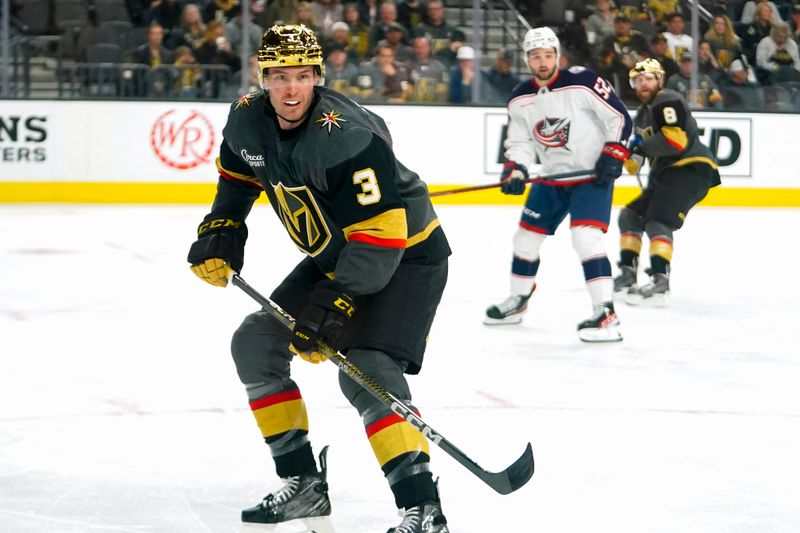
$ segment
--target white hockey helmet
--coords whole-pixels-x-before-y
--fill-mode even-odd
[[[526,55],[532,50],[540,48],[554,48],[558,57],[560,54],[560,42],[554,31],[548,27],[538,27],[532,29],[527,32],[523,40],[522,47]]]

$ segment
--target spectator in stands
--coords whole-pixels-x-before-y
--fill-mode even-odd
[[[164,30],[158,23],[153,23],[148,26],[147,35],[147,42],[135,49],[129,58],[130,62],[144,64],[153,68],[163,64],[172,64],[175,59],[175,54],[164,46]]]
[[[313,0],[311,7],[314,17],[324,34],[329,34],[332,26],[334,23],[343,21],[343,7],[338,0]]]
[[[230,19],[225,25],[225,36],[237,54],[240,52],[242,44],[244,31],[243,28],[242,5],[238,4],[229,11]],[[248,28],[248,55],[257,51],[260,45],[263,34],[263,30],[258,25],[253,22],[251,18]]]
[[[647,5],[647,10],[650,14],[650,19],[652,23],[659,27],[666,25],[668,15],[679,11],[680,5],[679,0],[648,0]]]
[[[380,41],[385,38],[385,34],[386,32],[392,24],[398,24],[396,7],[394,3],[387,2],[379,5],[379,18],[377,22],[371,26],[370,35],[370,41],[372,48]],[[404,27],[404,34],[406,29]]]
[[[170,36],[169,47],[175,50],[181,46],[187,46],[193,49],[195,45],[202,41],[205,33],[206,27],[202,20],[200,10],[197,4],[187,3],[182,10],[179,23],[172,31]]]
[[[800,81],[800,56],[798,56],[798,44],[790,38],[790,28],[786,22],[781,21],[773,24],[769,35],[761,40],[757,47],[756,60],[757,74],[764,85],[790,81]]]
[[[267,28],[279,23],[288,24],[296,23],[296,13],[298,0],[272,0],[263,12],[262,16],[258,17],[258,22],[262,28]]]
[[[427,6],[427,12],[428,18],[427,22],[420,24],[415,30],[413,36],[426,36],[431,44],[433,56],[447,64],[452,64],[455,59],[455,54],[457,49],[450,48],[456,28],[445,21],[445,13],[444,6],[441,0],[429,0]],[[460,40],[463,44],[464,37]]]
[[[761,2],[756,6],[756,10],[753,22],[744,26],[739,34],[741,47],[743,52],[746,56],[750,65],[755,65],[756,61],[756,49],[761,40],[770,35],[772,24],[772,7],[766,2]]]
[[[720,86],[720,90],[724,99],[724,108],[731,110],[756,110],[763,109],[763,96],[760,91],[760,85],[757,81],[752,69],[747,65],[745,57],[741,57],[732,62],[728,70],[728,75]]]
[[[667,31],[663,34],[667,40],[668,48],[670,55],[676,60],[682,56],[683,52],[692,50],[693,46],[693,38],[684,32],[685,26],[685,22],[683,17],[680,13],[674,12],[666,16],[667,24]]]
[[[664,87],[678,92],[686,98],[687,102],[692,109],[701,109],[711,107],[721,109],[723,105],[723,99],[718,87],[706,74],[698,73],[697,86],[698,88],[696,92],[691,90],[693,61],[691,52],[687,51],[680,57],[679,68],[679,72],[668,79]]]
[[[230,14],[234,7],[239,4],[239,0],[212,0],[205,3],[204,1],[201,5],[201,12],[203,16],[203,20],[208,24],[212,20],[227,22],[231,16]]]
[[[350,30],[349,37],[350,41],[349,48],[355,52],[359,62],[367,60],[370,55],[369,28],[361,19],[361,12],[357,4],[353,2],[349,2],[344,5],[343,12],[344,22],[348,24]]]
[[[666,38],[660,32],[651,37],[650,44],[653,57],[658,60],[665,72],[664,77],[665,80],[669,79],[672,75],[677,73],[679,70],[677,62],[668,55],[668,47]]]
[[[238,54],[235,53],[231,44],[225,36],[225,28],[222,23],[216,20],[212,20],[207,25],[206,33],[203,40],[200,45],[195,51],[195,56],[198,62],[203,65],[224,65],[230,67],[231,73],[239,71],[241,64],[241,60]]]
[[[484,82],[482,86],[481,98],[483,103],[498,104],[506,104],[514,88],[520,83],[521,79],[513,73],[513,65],[515,56],[513,50],[502,48],[498,50],[495,59],[495,64],[489,69],[482,72],[482,78]]]
[[[149,0],[125,0],[125,4],[130,18],[131,23],[135,26],[143,26],[147,24],[146,17],[149,7]]]
[[[385,44],[392,48],[394,55],[394,60],[401,63],[409,63],[413,58],[413,53],[410,46],[404,44],[404,38],[405,34],[404,29],[400,24],[395,22],[389,25],[385,33],[385,38],[380,41],[379,44]]]
[[[738,36],[735,34],[732,22],[725,14],[719,14],[713,17],[710,27],[703,37],[710,44],[712,51],[717,61],[722,68],[727,69],[735,58],[740,56],[742,52]]]
[[[771,21],[773,24],[781,21],[779,10],[774,2],[767,0],[749,0],[744,5],[740,21],[745,24],[749,24],[753,22],[758,4],[765,3],[769,5],[771,9]]]
[[[348,58],[347,52],[342,44],[338,43],[332,43],[327,53],[327,58],[324,63],[325,67],[325,86],[335,90],[349,97],[358,97],[358,91],[356,80],[358,72],[357,66],[351,62]]]
[[[379,22],[380,16],[379,4],[378,0],[360,0],[361,19],[367,26],[371,27]]]
[[[794,41],[800,45],[800,4],[794,4],[790,13],[789,22],[791,31],[791,35]]]
[[[321,31],[314,16],[311,4],[307,1],[299,1],[297,5],[294,18],[297,24],[303,24],[314,31],[318,35]]]
[[[413,38],[412,45],[412,50],[414,54],[414,58],[411,64],[409,76],[410,86],[405,95],[407,101],[416,102],[439,102],[446,101],[447,97],[448,79],[446,67],[439,61],[433,58],[429,39],[423,35]]]
[[[407,69],[404,65],[395,61],[393,49],[383,41],[377,45],[374,58],[370,62],[366,62],[361,65],[357,76],[358,101],[400,103],[404,102],[404,95],[409,85]]]
[[[422,23],[427,21],[426,5],[420,0],[400,0],[397,4],[397,19],[399,23],[410,30],[413,35],[413,30]]]
[[[350,61],[357,61],[355,53],[350,54],[350,29],[346,22],[340,21],[331,25],[331,30],[327,36],[319,36],[318,39],[322,47],[323,59],[327,59],[330,48],[335,45],[342,47],[346,52]]]
[[[727,75],[726,71],[719,63],[713,53],[710,43],[704,40],[699,43],[697,52],[698,60],[698,72],[706,75],[719,86],[721,78]]]
[[[587,41],[592,48],[594,57],[598,55],[603,44],[606,39],[614,36],[614,20],[615,16],[611,9],[611,0],[596,0],[595,7],[595,11],[587,18],[586,27]]]
[[[475,51],[472,47],[464,45],[459,48],[457,52],[457,65],[451,68],[449,74],[449,101],[455,104],[472,103],[472,88],[474,81],[475,60],[476,56]]]
[[[597,61],[599,72],[603,78],[612,82],[619,96],[627,103],[635,106],[638,102],[635,92],[631,87],[628,81],[628,72],[641,58],[652,56],[646,37],[637,32],[633,31],[630,18],[624,15],[619,15],[614,18],[615,34],[606,38],[600,50],[600,56]]]
[[[189,46],[181,45],[174,50],[176,55],[175,66],[177,73],[174,83],[175,85],[174,89],[179,98],[186,99],[193,99],[198,97],[202,70],[198,65],[191,48]]]
[[[175,27],[179,25],[182,8],[178,0],[153,0],[150,4],[149,8],[145,16],[145,21],[147,25],[156,23],[164,29],[165,37],[169,37],[171,30]]]

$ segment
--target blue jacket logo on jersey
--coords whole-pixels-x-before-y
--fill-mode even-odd
[[[567,118],[552,118],[548,117],[538,122],[535,126],[533,132],[535,139],[541,144],[547,148],[557,148],[566,146],[569,140],[570,123]]]

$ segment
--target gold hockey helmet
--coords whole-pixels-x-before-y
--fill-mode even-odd
[[[262,38],[261,45],[258,50],[257,57],[261,73],[268,68],[275,67],[304,66],[308,65],[322,67],[322,50],[319,45],[314,31],[302,24],[291,24],[289,25],[275,25],[267,29]]]
[[[652,74],[659,80],[663,81],[665,71],[660,63],[655,58],[646,58],[639,61],[629,71],[629,81],[632,87],[634,86],[634,81],[639,75],[646,74]]]

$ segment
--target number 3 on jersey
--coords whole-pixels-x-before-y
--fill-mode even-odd
[[[613,89],[609,83],[603,78],[598,76],[593,87],[595,91],[605,99],[607,100],[610,96],[613,91]]]
[[[379,202],[381,198],[381,193],[377,182],[377,178],[372,168],[367,168],[355,172],[352,177],[353,184],[361,186],[362,192],[356,195],[358,202],[362,205],[370,205]]]

